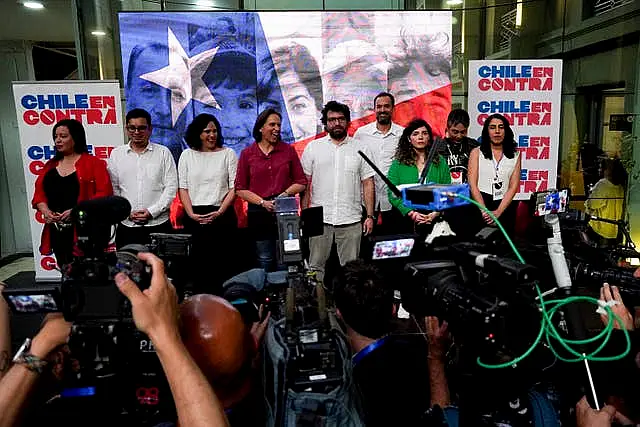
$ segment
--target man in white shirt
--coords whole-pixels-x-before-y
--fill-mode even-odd
[[[353,138],[366,147],[372,155],[371,159],[382,172],[387,175],[398,145],[399,140],[404,129],[399,125],[391,121],[395,104],[395,98],[391,93],[381,92],[374,99],[374,109],[376,116],[376,121],[357,129]],[[391,225],[393,224],[391,205],[388,199],[387,186],[376,173],[375,178],[375,195],[376,203],[375,216],[382,215],[382,226],[376,227],[375,235],[383,235],[392,233]]]
[[[152,130],[150,113],[142,109],[133,109],[126,114],[126,129],[129,136],[129,143],[113,150],[108,162],[108,169],[114,189],[114,194],[125,198],[130,202],[132,209],[130,216],[119,225],[116,234],[116,244],[118,248],[132,243],[147,244],[151,233],[170,233],[172,229],[169,219],[169,208],[177,192],[177,171],[171,152],[165,146],[149,142]]]
[[[358,153],[358,149],[363,149],[367,155],[369,151],[347,135],[350,119],[350,111],[346,105],[331,100],[325,106],[322,112],[322,121],[329,136],[310,142],[305,148],[301,160],[304,171],[309,183],[310,193],[306,192],[302,202],[303,207],[323,206],[324,218],[324,235],[310,237],[310,267],[317,271],[319,281],[323,281],[325,265],[329,257],[332,245],[335,240],[341,265],[358,258],[362,232],[366,235],[371,233],[373,226],[375,191],[373,178],[374,172]],[[363,194],[367,217],[362,225],[362,192]]]

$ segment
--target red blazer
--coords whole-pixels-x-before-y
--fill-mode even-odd
[[[75,165],[77,177],[79,181],[79,189],[78,202],[94,198],[109,196],[113,194],[112,184],[107,169],[106,162],[87,153],[83,153],[77,161]],[[47,202],[43,184],[45,175],[53,168],[57,167],[58,163],[57,159],[51,159],[45,164],[43,169],[36,181],[34,195],[32,201],[32,206],[35,210],[40,202]],[[52,224],[45,224],[41,238],[41,245],[39,249],[42,255],[50,255],[52,252],[50,238],[51,228]]]

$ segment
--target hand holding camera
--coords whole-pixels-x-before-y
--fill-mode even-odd
[[[118,273],[115,278],[116,283],[119,289],[131,302],[133,318],[137,328],[146,334],[153,340],[164,338],[179,338],[179,333],[177,323],[179,309],[176,290],[165,274],[164,263],[157,257],[150,253],[139,252],[138,258],[151,266],[152,272],[151,284],[149,288],[142,291],[135,282],[124,273]]]

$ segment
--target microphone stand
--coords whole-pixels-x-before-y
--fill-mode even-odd
[[[547,246],[554,274],[558,288],[565,296],[571,296],[572,281],[565,255],[561,234],[559,218],[557,214],[550,214],[545,216],[545,223],[552,228],[552,236],[547,239]],[[578,306],[574,304],[569,304],[565,308],[561,322],[561,326],[565,326],[567,331],[574,340],[583,340],[587,338],[587,331],[579,310]],[[592,394],[588,399],[591,406],[598,410],[600,409],[600,401],[597,396],[590,369],[589,362],[585,359],[584,361],[588,379],[588,384]]]

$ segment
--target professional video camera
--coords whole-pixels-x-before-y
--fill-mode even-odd
[[[120,251],[111,250],[112,232],[113,226],[129,216],[131,206],[125,198],[113,196],[80,202],[71,213],[77,236],[78,248],[81,252],[71,263],[62,267],[62,278],[59,286],[24,289],[5,289],[4,296],[15,313],[62,312],[66,320],[73,322],[69,345],[72,356],[78,360],[78,366],[66,375],[62,396],[75,405],[90,407],[95,405],[110,409],[117,414],[126,414],[140,424],[156,422],[175,410],[169,388],[151,342],[146,336],[137,330],[133,322],[130,303],[120,292],[113,279],[120,272],[124,272],[143,290],[150,286],[151,268],[137,258],[137,253],[150,250],[144,245],[127,245]],[[158,235],[152,240],[156,247],[168,252],[164,236]]]
[[[540,316],[534,303],[536,297],[534,284],[538,278],[538,271],[536,267],[515,260],[486,253],[486,247],[481,243],[456,243],[441,251],[439,259],[409,263],[405,266],[406,279],[400,290],[403,306],[408,312],[420,318],[431,315],[447,321],[459,344],[473,347],[484,360],[494,360],[508,355],[515,356],[530,344],[538,329]]]

